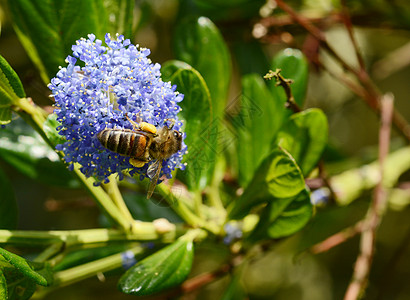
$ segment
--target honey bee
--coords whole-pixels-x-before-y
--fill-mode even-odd
[[[169,127],[165,125],[161,128],[157,128],[152,124],[140,121],[139,123],[132,121],[126,114],[126,118],[130,121],[133,126],[133,130],[128,129],[108,128],[104,129],[96,135],[103,147],[123,156],[130,157],[130,163],[136,167],[141,167],[151,161],[155,161],[148,167],[147,174],[150,179],[150,184],[148,189],[147,200],[151,197],[159,178],[162,166],[163,160],[168,158],[180,150],[182,142],[182,134],[178,131],[173,129],[175,121],[170,119],[171,123]]]

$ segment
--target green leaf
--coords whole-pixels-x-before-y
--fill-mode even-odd
[[[277,69],[282,69],[281,74],[287,79],[291,79],[294,81],[291,85],[291,89],[296,102],[301,108],[304,102],[307,88],[308,74],[308,63],[306,59],[301,51],[297,49],[291,49],[289,48],[282,51],[275,56],[272,63],[271,69],[274,71]],[[282,87],[278,86],[275,86],[275,81],[270,81],[271,91],[275,98],[279,98],[284,104],[286,101],[286,95]]]
[[[1,193],[0,204],[0,229],[14,229],[17,227],[18,215],[18,209],[13,189],[11,183],[4,172],[0,169],[0,189]]]
[[[106,9],[109,13],[109,24],[110,28],[109,32],[114,33],[119,33],[123,34],[127,38],[132,38],[132,33],[133,13],[135,2],[134,0],[105,0],[103,3]]]
[[[26,96],[21,82],[18,76],[5,59],[0,55],[0,86],[7,91],[13,92],[14,95],[18,98],[23,98]]]
[[[104,1],[96,0],[40,0],[36,1],[22,0],[9,0],[8,3],[17,34],[25,49],[31,59],[39,69],[43,80],[47,83],[55,75],[58,70],[58,66],[62,65],[66,57],[71,51],[71,47],[79,38],[84,37],[89,33],[93,33],[99,38],[103,38],[104,33],[109,32],[108,18],[108,14],[103,4]]]
[[[254,73],[258,74],[262,76],[266,74],[269,62],[263,50],[260,42],[253,40],[249,42],[245,42],[241,40],[232,46],[232,50],[235,55],[236,61],[237,61],[242,75]]]
[[[244,288],[241,283],[241,278],[240,274],[235,274],[231,276],[231,280],[222,297],[221,296],[221,300],[233,300],[248,299],[248,298],[244,289]]]
[[[12,116],[12,111],[10,107],[9,106],[7,107],[0,107],[0,125],[5,125],[11,122]]]
[[[277,98],[273,98],[260,75],[250,74],[242,77],[242,94],[240,98],[240,103],[233,102],[227,109],[227,116],[230,120],[237,133],[237,137],[239,177],[240,184],[245,187],[252,178],[255,171],[261,162],[271,151],[271,142],[282,124],[286,109],[283,104],[277,101]],[[236,109],[240,112],[235,113]]]
[[[141,261],[126,272],[121,278],[119,282],[119,288],[123,293],[141,296],[154,294],[178,285],[184,281],[188,275],[191,269],[193,258],[193,242],[180,239]]]
[[[29,278],[24,276],[19,270],[9,263],[0,255],[0,269],[4,276],[7,285],[6,288],[6,293],[9,298],[0,298],[1,299],[20,300],[24,300],[28,299],[32,296],[36,289],[36,285],[34,281]],[[1,291],[0,294],[1,297]]]
[[[54,147],[58,144],[62,144],[67,140],[57,132],[56,128],[60,125],[61,125],[57,120],[57,115],[53,113],[54,114],[49,114],[46,120],[43,125],[43,129],[47,137],[50,141]]]
[[[215,117],[221,117],[224,111],[229,85],[231,74],[231,65],[229,52],[221,34],[218,29],[212,21],[204,16],[197,18],[186,18],[177,26],[174,39],[174,47],[177,58],[189,64],[197,70],[202,75],[206,82],[210,92],[214,111]]]
[[[307,176],[317,164],[322,154],[327,143],[328,129],[327,119],[324,113],[319,109],[310,109],[297,113],[291,116],[287,123],[285,123],[277,135],[275,144],[287,150],[293,156],[303,172],[304,176]]]
[[[305,189],[296,196],[288,198],[278,199],[272,199],[262,211],[259,222],[251,234],[249,239],[254,242],[261,239],[268,238],[282,238],[295,233],[305,226],[312,216],[313,210],[312,206],[310,202],[309,192]]]
[[[2,269],[0,269],[0,299],[8,299],[7,284],[6,279],[3,273]]]
[[[14,122],[9,126],[0,130],[0,158],[15,168],[23,174],[34,180],[38,180],[46,184],[72,188],[76,188],[80,187],[80,183],[72,175],[61,161],[55,151],[52,150],[36,132],[19,119]]]
[[[208,88],[203,78],[196,70],[186,63],[179,61],[168,61],[162,68],[163,77],[166,81],[170,80],[172,84],[176,84],[178,91],[184,94],[184,100],[179,103],[182,109],[181,114],[183,118],[186,122],[183,130],[186,134],[185,142],[188,147],[188,153],[184,155],[184,160],[187,164],[185,172],[187,179],[187,184],[193,189],[202,189],[207,185],[213,172],[216,159],[216,154],[218,150],[217,142],[219,121],[214,118],[214,112]]]
[[[304,179],[300,169],[291,155],[286,150],[279,148],[275,148],[267,158],[263,160],[261,164],[255,173],[255,175],[240,198],[235,201],[229,214],[231,219],[237,219],[242,218],[247,215],[250,210],[257,205],[269,201],[273,198],[288,198],[293,197],[300,193],[305,187]]]
[[[17,255],[7,251],[0,247],[0,254],[5,260],[16,268],[20,272],[25,276],[29,278],[35,282],[35,283],[43,286],[47,286],[51,285],[53,281],[53,277],[50,265],[47,263],[42,263],[32,262],[25,259]]]

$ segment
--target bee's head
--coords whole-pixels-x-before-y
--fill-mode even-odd
[[[182,146],[182,133],[177,130],[172,129],[172,127],[164,126],[157,131],[157,135],[155,138],[155,142],[153,146],[162,153],[161,155],[166,158],[170,157],[172,155],[180,150]]]

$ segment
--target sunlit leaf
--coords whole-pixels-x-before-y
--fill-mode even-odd
[[[293,156],[300,167],[304,175],[307,176],[317,164],[322,154],[327,142],[328,131],[327,118],[321,110],[317,109],[309,109],[293,115],[283,126],[277,135],[275,144],[287,150]]]
[[[126,272],[121,278],[119,282],[119,287],[121,291],[125,293],[139,296],[157,293],[180,284],[186,279],[191,269],[193,257],[193,242],[180,239],[179,240],[146,258],[138,263]]]
[[[270,154],[261,164],[257,170],[252,180],[246,188],[242,196],[233,203],[233,206],[230,212],[230,217],[233,219],[238,219],[243,217],[255,206],[261,203],[269,201],[274,198],[288,198],[293,197],[300,193],[305,187],[304,179],[300,169],[291,155],[283,149],[278,148],[273,150]]]

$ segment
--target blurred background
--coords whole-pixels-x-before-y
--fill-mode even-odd
[[[137,0],[134,13],[135,27],[132,42],[151,49],[151,60],[160,64],[174,58],[171,42],[178,22],[189,15],[208,17],[217,25],[230,49],[233,69],[229,98],[232,102],[241,92],[240,81],[241,75],[254,72],[263,75],[268,72],[272,59],[279,50],[290,47],[304,50],[310,63],[308,92],[305,107],[320,107],[329,119],[329,146],[325,154],[326,171],[332,175],[377,159],[379,120],[376,114],[360,99],[339,81],[318,67],[316,60],[319,56],[322,63],[337,72],[341,70],[331,58],[320,52],[310,36],[271,0],[230,0],[225,2],[213,0]],[[342,299],[350,279],[359,248],[359,236],[322,254],[312,255],[304,251],[329,236],[355,223],[363,217],[372,196],[370,192],[348,206],[342,207],[331,205],[317,210],[316,214],[306,228],[294,236],[278,243],[274,251],[258,256],[247,266],[242,280],[251,299]],[[368,72],[382,93],[390,92],[394,94],[396,108],[410,121],[410,2],[405,0],[381,1],[346,1],[354,28],[354,32]],[[3,156],[0,164],[15,192],[18,202],[20,217],[18,229],[38,230],[92,228],[101,225],[100,213],[91,198],[74,182],[71,188],[46,184],[34,174],[30,176],[16,170]],[[377,237],[376,252],[365,299],[410,299],[410,230],[408,198],[407,202],[391,203],[382,223]],[[52,106],[48,90],[18,39],[10,21],[5,1],[0,1],[0,18],[1,24],[0,53],[16,71],[22,80],[26,93],[39,105]],[[335,0],[305,0],[301,1],[287,1],[294,9],[315,22],[326,34],[328,41],[341,57],[356,67],[358,63],[348,33],[340,18],[341,4]],[[132,299],[115,290],[118,274],[106,274],[104,283],[94,278],[48,293],[43,299]],[[198,249],[192,275],[217,267],[227,254],[225,248],[201,244]],[[220,299],[228,283],[227,277],[221,279],[190,295],[183,299]],[[407,143],[393,130],[392,149],[398,149]],[[274,26],[266,27],[261,25],[266,18],[270,18]],[[402,176],[401,182],[410,181],[410,172]],[[31,130],[18,120],[20,130]]]

